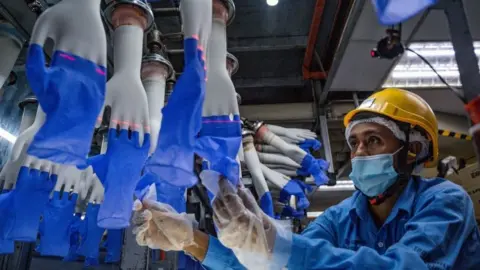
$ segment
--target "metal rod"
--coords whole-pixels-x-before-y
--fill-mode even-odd
[[[462,0],[449,0],[444,2],[444,11],[447,18],[452,44],[455,52],[455,56],[459,72],[465,99],[469,101],[477,97],[480,93],[479,87],[480,85],[480,73],[478,63],[478,59],[474,51],[473,40],[469,27]]]
[[[353,95],[353,101],[356,108],[360,106],[358,105],[360,105],[358,96],[357,92],[353,92],[352,97]]]
[[[320,115],[319,118],[320,126],[320,130],[323,147],[325,154],[326,161],[330,163],[329,164],[328,172],[334,174],[333,158],[331,150],[330,140],[329,136],[328,125],[326,115]]]

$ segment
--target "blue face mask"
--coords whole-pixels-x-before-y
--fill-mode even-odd
[[[393,157],[399,150],[394,153],[388,154],[382,154],[371,156],[363,156],[352,158],[352,171],[349,176],[352,180],[356,188],[360,190],[364,194],[369,197],[375,197],[385,192],[390,186],[396,182],[398,175],[393,166]]]

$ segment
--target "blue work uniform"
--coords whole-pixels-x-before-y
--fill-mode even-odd
[[[367,197],[357,191],[351,197],[328,209],[307,227],[301,235],[294,234],[290,257],[285,259],[285,264],[288,269],[401,269],[480,269],[480,234],[476,224],[472,202],[466,192],[456,184],[440,178],[430,179],[415,178],[410,181],[398,200],[384,224],[379,228],[375,223],[369,211]],[[210,270],[231,269],[245,269],[238,261],[232,251],[226,248],[216,239],[211,236],[207,254],[202,264]],[[283,260],[274,253],[273,258],[277,260]]]

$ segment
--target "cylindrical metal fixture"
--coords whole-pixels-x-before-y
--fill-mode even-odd
[[[235,16],[235,5],[233,1],[234,0],[213,0],[212,6],[213,8],[213,17],[219,19],[221,19],[225,21],[226,25],[228,25],[234,20]]]
[[[238,59],[232,54],[227,52],[227,57],[226,61],[227,69],[229,73],[230,77],[231,77],[238,71],[239,65]]]
[[[22,111],[22,117],[19,129],[19,134],[21,133],[33,124],[34,121],[36,116],[38,104],[38,102],[35,96],[29,96],[19,103],[19,106]]]
[[[161,39],[161,32],[158,30],[154,29],[147,34],[147,49],[148,47],[150,53],[161,54],[163,53],[164,46]]]
[[[132,22],[135,18],[141,16],[142,22],[145,32],[149,32],[153,29],[154,23],[154,16],[152,11],[148,3],[144,0],[108,0],[104,12],[107,21],[114,29],[120,25],[124,25],[137,24]]]

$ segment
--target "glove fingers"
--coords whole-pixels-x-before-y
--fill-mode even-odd
[[[261,209],[259,208],[257,203],[254,197],[251,193],[247,188],[240,188],[238,191],[238,195],[241,199],[246,208],[247,209],[253,213],[257,215],[258,215],[261,213]]]
[[[152,200],[146,199],[144,199],[142,203],[145,208],[162,213],[178,213],[172,207],[166,204],[160,203]]]

